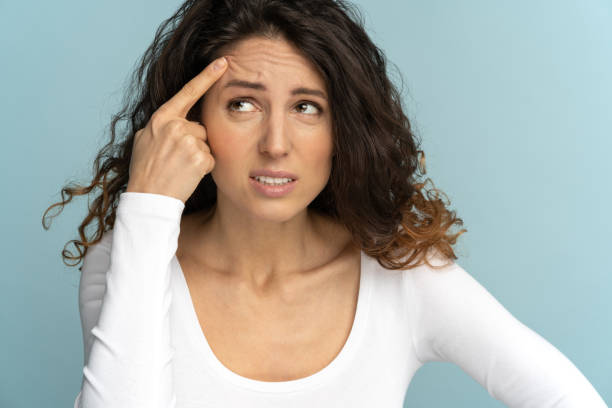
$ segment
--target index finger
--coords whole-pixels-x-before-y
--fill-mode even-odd
[[[220,57],[212,62],[197,75],[189,81],[171,98],[160,107],[165,111],[178,116],[185,117],[189,111],[207,90],[221,77],[227,66],[227,61],[224,57]],[[219,62],[222,65],[218,66]]]

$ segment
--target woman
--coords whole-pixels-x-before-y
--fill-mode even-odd
[[[65,189],[70,194],[87,194],[98,185],[103,189],[80,228],[83,262],[79,296],[85,350],[82,386],[74,407],[310,407],[315,406],[400,407],[413,374],[427,361],[448,361],[457,364],[499,400],[512,407],[605,407],[605,403],[578,369],[551,344],[518,321],[457,263],[451,247],[465,230],[450,234],[452,225],[463,225],[434,189],[428,192],[418,180],[423,160],[396,91],[387,78],[384,57],[368,37],[349,5],[339,1],[189,1],[163,24],[138,68],[135,84],[136,100],[113,119],[112,139],[95,160],[99,173],[87,189]],[[115,144],[115,126],[120,119],[129,119],[125,140]],[[94,240],[88,241],[83,229],[95,217],[101,222]]]

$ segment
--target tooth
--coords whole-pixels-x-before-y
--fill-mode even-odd
[[[284,177],[280,178],[276,178],[264,176],[256,176],[255,178],[260,182],[267,185],[282,185],[287,184],[287,183],[292,181],[292,179]]]

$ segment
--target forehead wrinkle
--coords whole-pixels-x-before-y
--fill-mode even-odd
[[[228,73],[232,71],[234,79],[226,82],[223,89],[237,84],[241,81],[251,82],[251,84],[242,83],[245,87],[261,91],[266,90],[263,79],[267,76],[273,76],[278,75],[273,71],[280,66],[292,71],[300,71],[296,74],[284,73],[289,77],[303,78],[302,83],[313,83],[311,87],[300,84],[293,90],[292,94],[296,94],[300,91],[307,91],[298,93],[312,94],[327,99],[326,92],[320,90],[321,86],[325,89],[325,83],[321,80],[320,75],[313,67],[310,61],[292,49],[286,43],[279,46],[270,46],[269,41],[252,40],[238,46],[226,55],[229,62]],[[271,69],[267,69],[261,65],[273,67]],[[258,82],[261,86],[252,85]]]
[[[230,62],[228,75],[225,79],[222,90],[232,87],[239,87],[251,89],[259,91],[264,91],[268,90],[265,84],[265,77],[271,77],[276,74],[264,68],[253,68],[245,67],[245,63],[237,61],[235,56],[231,58],[232,62]],[[289,92],[291,95],[304,94],[318,96],[327,100],[326,92],[320,88],[319,84],[321,81],[316,76],[314,79],[314,84],[310,85],[308,78],[313,76],[304,73],[302,68],[301,72],[295,75],[283,73],[282,76],[291,77],[296,77],[298,80],[294,88]]]
[[[266,76],[272,76],[277,75],[279,70],[283,72],[283,74],[292,77],[306,77],[310,79],[318,85],[321,82],[316,73],[309,67],[304,66],[300,64],[283,63],[280,61],[265,61],[260,58],[253,58],[246,61],[236,61],[236,57],[232,58],[233,66],[230,62],[230,72],[233,71],[240,77],[243,72],[247,78],[250,77],[254,82],[262,79]]]
[[[223,89],[231,87],[247,88],[262,91],[266,91],[267,89],[263,83],[259,82],[252,82],[238,79],[234,79],[229,81],[224,85]],[[309,88],[302,86],[298,86],[290,91],[291,96],[292,95],[304,94],[318,96],[326,100],[328,100],[324,92],[320,90],[316,89]]]
[[[309,61],[286,44],[277,42],[272,42],[272,46],[268,40],[263,42],[252,40],[247,47],[246,43],[236,47],[230,55],[237,59],[245,59],[248,63],[252,60],[259,62],[266,59],[270,64],[277,65],[282,65],[302,69],[310,65]]]

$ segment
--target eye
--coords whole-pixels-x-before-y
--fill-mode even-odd
[[[233,107],[240,104],[251,104],[252,106],[252,103],[247,100],[243,99],[236,99],[231,101],[229,101],[227,106],[228,110],[233,111],[235,111],[240,113],[249,112],[247,111],[235,110],[231,108]]]
[[[254,104],[247,99],[235,99],[228,102],[227,109],[233,112],[242,113],[247,113],[253,111],[243,110],[239,108],[245,104],[250,105]],[[323,111],[320,105],[316,103],[308,101],[301,101],[295,106],[300,107],[308,106],[315,107],[316,111],[306,109],[298,108],[298,112],[299,111],[308,115],[320,115]],[[233,109],[237,107],[237,109]]]
[[[322,113],[323,110],[322,109],[319,105],[313,102],[302,101],[296,106],[307,106],[309,105],[317,109],[317,112],[314,113],[314,115],[318,115]],[[308,114],[311,115],[312,115],[312,113]]]

